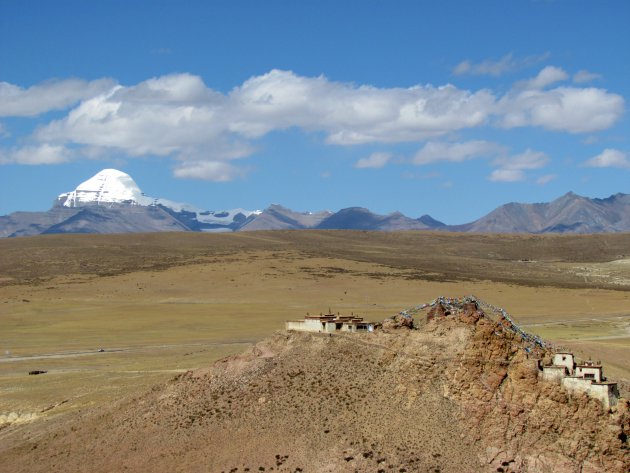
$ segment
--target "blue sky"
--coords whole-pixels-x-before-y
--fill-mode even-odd
[[[627,113],[630,85],[630,2],[577,0],[535,1],[254,1],[113,1],[101,2],[0,0],[0,215],[19,210],[46,210],[57,193],[69,191],[103,168],[115,167],[132,175],[145,193],[214,210],[238,207],[258,210],[276,202],[297,210],[337,209],[357,205],[383,214],[398,210],[412,217],[429,214],[450,224],[475,220],[502,203],[550,201],[569,191],[594,198],[619,192],[630,193],[630,124]]]

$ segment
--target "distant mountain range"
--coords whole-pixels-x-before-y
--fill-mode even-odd
[[[589,233],[624,232],[630,231],[630,195],[619,193],[603,199],[591,199],[570,192],[549,203],[522,204],[516,203],[511,203],[503,205],[481,218],[471,223],[449,227],[449,230],[456,231],[494,233]]]
[[[128,174],[112,169],[105,169],[81,184],[73,191],[59,195],[50,210],[43,212],[16,212],[6,216],[0,216],[0,238],[55,233],[118,233],[174,231],[198,231],[207,232],[306,229],[344,229],[388,231],[421,230],[492,233],[594,233],[630,231],[630,195],[616,194],[604,199],[591,199],[570,192],[549,203],[524,204],[510,203],[502,206],[473,222],[461,225],[447,225],[427,215],[414,219],[397,212],[386,215],[379,215],[360,207],[345,208],[337,212],[325,211],[300,213],[275,204],[262,211],[239,209],[220,211],[202,210],[190,205],[146,196]]]

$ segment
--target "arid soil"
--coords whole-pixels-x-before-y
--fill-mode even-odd
[[[630,428],[630,404],[624,399],[614,408],[606,412],[598,401],[581,394],[570,396],[558,385],[539,380],[535,361],[528,355],[520,338],[477,312],[435,318],[415,330],[402,328],[361,335],[279,333],[239,355],[226,358],[205,369],[189,371],[143,395],[97,411],[88,412],[71,421],[51,423],[46,432],[25,429],[21,439],[10,439],[0,451],[2,471],[156,471],[166,471],[409,472],[626,472],[630,466],[630,451],[627,438]]]
[[[473,471],[471,459],[497,471],[527,471],[525,466],[553,464],[574,472],[564,457],[577,458],[594,471],[617,467],[612,458],[619,449],[599,435],[583,434],[586,444],[570,433],[594,407],[591,401],[554,394],[562,420],[545,417],[553,404],[541,404],[526,388],[539,382],[526,375],[509,389],[512,370],[488,400],[475,389],[483,362],[468,363],[460,357],[472,339],[460,326],[430,333],[417,331],[348,338],[281,334],[244,354],[210,368],[216,360],[240,353],[283,327],[286,320],[330,309],[378,320],[440,295],[458,296],[473,294],[507,309],[520,326],[584,357],[603,360],[605,374],[619,383],[625,396],[630,386],[630,270],[628,254],[630,235],[546,236],[449,235],[418,232],[400,233],[299,231],[222,235],[184,234],[134,235],[56,235],[0,241],[0,471],[38,471],[107,471],[112,465],[145,472],[162,463],[174,471],[269,470],[302,471]],[[225,411],[248,392],[257,398],[238,421],[203,409]],[[237,377],[230,389],[219,389],[235,366],[264,380],[265,384]],[[364,445],[376,444],[391,461],[372,464]],[[398,370],[403,351],[419,355],[407,371]],[[538,457],[524,447],[536,444],[535,452],[545,451],[538,440],[562,445]],[[293,369],[309,363],[308,385],[302,375],[289,376],[283,370]],[[494,443],[466,442],[482,427]],[[99,445],[112,447],[117,437],[124,450],[108,455]],[[407,457],[380,442],[390,435]],[[466,390],[452,381],[474,372]],[[221,446],[208,461],[205,441]],[[403,391],[422,401],[402,406]],[[190,415],[206,419],[177,428]],[[57,434],[73,449],[69,452],[53,440]],[[258,444],[253,441],[250,419],[255,419]],[[362,433],[370,441],[352,449]],[[390,365],[382,365],[389,353],[398,353]],[[274,444],[274,432],[290,432]],[[278,388],[279,404],[267,402]],[[101,423],[112,431],[111,439],[101,432]],[[219,372],[220,382],[201,375]],[[30,370],[47,370],[44,375],[28,376]],[[500,416],[507,424],[483,422]],[[319,460],[330,455],[332,470]],[[328,390],[317,394],[318,378]],[[241,433],[230,438],[221,434],[232,430]],[[475,429],[465,423],[475,414]],[[372,371],[379,364],[393,369]],[[308,450],[321,451],[316,460]],[[295,403],[286,400],[292,390]],[[153,424],[151,412],[160,413]],[[537,418],[526,417],[538,409]]]
[[[408,232],[321,231],[268,231],[228,234],[167,233],[110,235],[48,235],[0,240],[0,247],[3,257],[0,261],[0,283],[41,282],[57,275],[78,274],[108,276],[142,270],[160,270],[170,267],[214,261],[229,255],[238,258],[251,251],[295,251],[306,257],[321,257],[375,263],[410,271],[407,277],[419,280],[489,280],[512,283],[560,287],[607,288],[630,287],[596,268],[589,268],[591,263],[621,262],[613,271],[617,271],[630,256],[630,234],[566,235],[513,235],[467,234],[412,231]]]

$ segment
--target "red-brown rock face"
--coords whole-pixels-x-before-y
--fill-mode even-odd
[[[529,358],[520,336],[483,316],[476,306],[467,306],[453,315],[443,313],[413,330],[378,331],[365,334],[339,334],[279,333],[243,354],[221,360],[209,368],[186,373],[140,397],[84,415],[65,424],[50,423],[44,431],[34,423],[12,433],[5,430],[0,445],[0,471],[23,472],[71,471],[76,472],[144,471],[159,472],[437,472],[461,473],[480,472],[576,472],[627,473],[630,468],[628,441],[630,418],[628,402],[624,399],[612,411],[604,411],[598,401],[583,395],[569,396],[559,385],[539,380],[535,359]]]
[[[542,472],[630,472],[630,453],[627,437],[630,427],[630,405],[626,399],[610,411],[605,411],[599,401],[582,394],[570,395],[560,385],[539,379],[536,359],[530,358],[522,347],[520,336],[505,330],[502,321],[495,323],[486,318],[478,318],[462,352],[460,364],[449,364],[445,372],[445,395],[461,406],[460,421],[468,427],[470,437],[466,439],[479,447],[480,454],[490,467],[489,471]],[[468,308],[460,314],[460,320],[452,319],[435,320],[430,323],[441,325],[440,329],[453,329],[461,322],[470,323],[479,313]]]

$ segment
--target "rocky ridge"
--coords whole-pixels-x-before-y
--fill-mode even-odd
[[[448,230],[457,231],[488,233],[574,233],[578,234],[616,232],[625,232],[630,230],[630,195],[619,193],[603,199],[592,199],[569,192],[564,195],[550,202],[529,204],[517,203],[509,203],[501,206],[477,220],[463,225],[450,226]]]
[[[0,464],[13,471],[195,471],[238,472],[271,471],[294,472],[425,472],[626,472],[630,466],[630,405],[625,398],[609,410],[604,410],[600,402],[583,394],[570,395],[557,384],[539,380],[536,359],[550,355],[544,345],[521,335],[507,319],[491,319],[475,304],[468,302],[457,305],[434,304],[415,311],[415,319],[407,312],[396,315],[372,334],[353,335],[280,332],[239,355],[221,360],[208,368],[190,371],[142,396],[50,429],[49,434],[0,446]]]
[[[274,203],[263,211],[238,208],[224,211],[202,210],[191,205],[145,195],[130,175],[114,169],[105,169],[78,185],[73,191],[60,194],[48,212],[17,212],[0,217],[0,237],[28,236],[44,233],[118,233],[174,231],[226,232],[264,230],[286,230],[315,229],[383,231],[432,230],[441,231],[488,233],[592,233],[625,232],[630,231],[630,195],[619,193],[603,199],[592,199],[569,192],[551,202],[530,204],[512,203],[503,205],[475,221],[460,225],[447,225],[427,215],[412,219],[397,211],[383,216],[361,207],[348,207],[337,211],[297,212]]]

